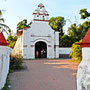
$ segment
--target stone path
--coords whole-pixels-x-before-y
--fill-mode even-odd
[[[19,71],[17,71],[11,74],[10,77],[11,85],[11,89],[9,90],[76,90],[76,72],[78,65],[79,64],[71,62],[68,60],[25,60],[25,63],[27,67],[26,68],[26,69]]]

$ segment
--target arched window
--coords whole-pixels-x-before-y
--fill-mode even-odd
[[[43,20],[45,20],[45,16],[43,16]]]
[[[38,13],[37,16],[38,17],[39,17]]]

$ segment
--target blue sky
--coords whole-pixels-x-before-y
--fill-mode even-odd
[[[17,23],[24,19],[27,19],[29,23],[31,20],[33,11],[38,7],[36,6],[40,3],[43,3],[44,4],[46,9],[50,15],[50,19],[51,17],[62,16],[66,18],[64,19],[70,19],[72,23],[79,21],[77,22],[80,23],[81,23],[85,20],[81,20],[80,17],[79,13],[80,9],[84,8],[88,8],[87,9],[90,13],[90,0],[0,0],[0,8],[1,10],[5,10],[5,12],[3,12],[3,16],[1,16],[5,18],[5,24],[7,24],[15,33],[16,31],[16,29]],[[64,31],[67,32],[67,30],[71,23],[68,21],[67,21],[65,26],[64,27]],[[77,20],[75,18],[76,16]]]

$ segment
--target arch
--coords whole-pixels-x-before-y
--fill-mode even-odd
[[[35,43],[35,58],[47,58],[47,43],[43,41],[39,41]]]

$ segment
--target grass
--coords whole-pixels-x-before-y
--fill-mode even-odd
[[[10,81],[8,76],[10,75],[8,75],[6,80],[6,84],[5,84],[4,88],[0,89],[3,90],[10,90],[9,85],[10,85]]]
[[[10,85],[9,74],[14,72],[15,70],[19,70],[23,69],[22,64],[22,57],[19,55],[15,55],[17,56],[12,56],[12,62],[10,62],[10,63],[9,73],[6,80],[6,84],[5,84],[4,88],[0,89],[3,90],[10,90]]]

